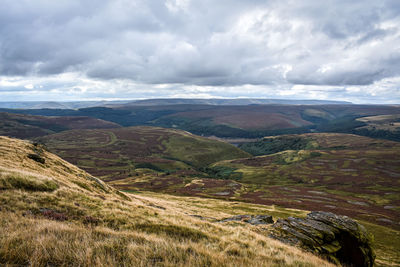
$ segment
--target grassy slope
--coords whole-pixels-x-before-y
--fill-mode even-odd
[[[168,205],[179,205],[179,207],[187,209],[189,204],[191,210],[189,210],[191,214],[199,214],[208,217],[215,217],[215,214],[218,214],[217,218],[224,218],[229,216],[226,213],[237,215],[242,214],[267,214],[271,215],[275,218],[286,218],[290,216],[301,217],[305,217],[308,211],[295,209],[285,208],[273,205],[259,205],[242,202],[232,201],[228,202],[220,200],[206,198],[188,197],[183,198],[178,196],[174,196],[166,194],[153,193],[149,192],[141,192],[139,196],[156,198],[158,201],[162,200],[167,201]],[[373,234],[375,238],[374,247],[376,251],[377,257],[375,261],[375,266],[400,266],[400,254],[398,249],[400,245],[400,231],[392,229],[365,221],[359,219],[359,222],[367,228],[367,230]]]
[[[200,177],[184,178],[165,176],[155,176],[151,172],[137,178],[133,177],[112,182],[115,187],[125,190],[147,190],[212,198],[217,198],[269,205],[274,204],[284,207],[308,210],[324,210],[346,215],[360,219],[366,224],[369,230],[376,234],[376,240],[378,248],[378,262],[396,262],[400,265],[400,254],[397,248],[400,246],[400,227],[398,223],[400,218],[400,186],[398,177],[400,173],[400,147],[399,143],[346,134],[307,134],[294,136],[308,141],[303,143],[311,150],[289,151],[284,151],[269,155],[242,159],[222,161],[211,165],[226,170],[224,179],[209,179]]]
[[[381,130],[394,131],[399,130],[400,124],[400,114],[393,114],[389,115],[383,115],[364,117],[358,119],[356,120],[361,121],[367,124],[366,126],[360,128],[366,128],[370,129],[371,128]]]
[[[353,213],[376,222],[384,223],[386,218],[387,225],[399,228],[398,221],[400,217],[399,181],[400,171],[400,144],[395,142],[372,139],[353,135],[339,134],[308,134],[301,137],[312,141],[317,148],[310,150],[301,150],[297,151],[289,150],[270,155],[251,158],[219,162],[213,165],[234,169],[236,173],[243,173],[241,182],[247,184],[269,185],[268,190],[265,186],[266,195],[256,197],[271,200],[285,192],[286,198],[275,202],[289,206],[303,207],[311,209],[325,204],[327,209],[340,210],[345,213]],[[319,191],[324,191],[319,193],[307,192],[313,189]],[[250,199],[257,196],[253,194],[246,196]],[[288,186],[292,187],[292,191],[284,189]]]
[[[162,173],[175,172],[185,175],[193,173],[198,173],[198,169],[216,161],[248,157],[250,155],[229,144],[204,138],[179,130],[150,127],[131,127],[126,128],[95,130],[68,131],[40,138],[40,142],[44,143],[51,150],[71,162],[93,174],[105,180],[114,180],[138,175],[149,169]]]
[[[193,198],[182,198],[151,194],[143,195],[125,195],[121,193],[74,166],[30,143],[4,137],[0,137],[0,261],[0,265],[6,264],[41,266],[45,265],[94,266],[249,266],[329,266],[329,264],[316,257],[268,238],[260,227],[250,226],[239,223],[215,223],[190,216],[196,214],[217,218],[221,218],[243,212],[273,212],[275,208],[239,203],[238,207],[231,203],[224,203]],[[45,160],[43,164],[26,156],[32,153]],[[274,213],[287,215],[290,210],[281,210]]]
[[[255,105],[253,106],[200,106],[197,108],[190,108],[175,111],[170,114],[162,116],[152,121],[155,125],[166,127],[175,127],[187,130],[197,134],[212,135],[216,135],[222,137],[245,137],[249,138],[260,137],[263,135],[271,135],[282,134],[286,132],[301,133],[308,132],[310,128],[315,128],[319,131],[324,132],[352,132],[357,127],[364,125],[361,121],[355,121],[355,119],[366,116],[396,114],[400,113],[399,107],[391,106],[342,105]],[[163,106],[158,109],[172,109],[176,106]],[[364,135],[369,133],[364,131]]]

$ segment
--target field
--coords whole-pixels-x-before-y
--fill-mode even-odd
[[[285,217],[291,214],[304,215],[303,211],[288,210],[249,204],[211,201],[195,198],[182,198],[153,194],[123,194],[85,172],[46,151],[39,145],[8,138],[0,137],[0,265],[11,266],[58,266],[62,265],[79,266],[283,266],[331,266],[333,265],[310,254],[267,237],[267,230],[240,222],[230,223],[219,223],[201,219],[195,215],[205,216],[220,219],[242,213],[271,214]],[[27,157],[33,153],[38,157]]]
[[[393,132],[400,131],[400,114],[396,114],[392,115],[385,115],[375,116],[363,117],[356,120],[366,123],[368,125],[358,128],[359,130],[363,129],[374,130],[380,130]]]

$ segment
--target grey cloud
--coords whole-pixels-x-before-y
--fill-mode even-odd
[[[398,31],[397,29],[393,28],[391,29],[386,29],[388,30],[381,29],[377,29],[371,30],[371,31],[364,34],[357,42],[357,44],[361,44],[376,40],[381,40],[390,35],[396,34]]]
[[[55,1],[43,0],[31,1],[0,0],[0,77],[25,76],[45,77],[68,72],[76,72],[91,79],[97,79],[106,81],[123,80],[152,85],[157,84],[172,84],[210,86],[239,86],[249,84],[260,86],[298,84],[328,86],[359,85],[369,85],[386,78],[400,76],[399,56],[400,38],[400,4],[398,0],[364,1],[331,0],[323,1],[310,0],[298,1],[258,0],[246,1],[234,0],[206,1],[116,0],[112,1],[98,0],[63,0]],[[331,70],[320,71],[325,65],[333,66]]]
[[[304,73],[302,75],[298,73],[295,74],[289,73],[288,78],[290,82],[295,84],[312,85],[332,85],[330,86],[339,85],[367,85],[371,84],[376,80],[381,79],[382,70],[367,70],[363,71],[359,70],[354,70],[350,71],[335,72],[327,74],[319,74],[309,73],[308,75]]]

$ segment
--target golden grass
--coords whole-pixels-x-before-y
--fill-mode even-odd
[[[8,186],[0,187],[0,265],[59,266],[329,266],[332,265],[315,256],[268,238],[262,228],[241,223],[217,223],[189,216],[195,214],[220,218],[238,213],[222,203],[217,204],[216,199],[208,206],[200,205],[206,199],[172,197],[154,194],[140,195],[122,194],[76,167],[45,151],[39,153],[45,160],[44,165],[25,156],[38,150],[34,145],[18,140],[0,137],[0,182]],[[53,185],[50,190],[42,190],[42,185],[49,183]],[[24,183],[14,183],[10,177],[17,177]],[[25,186],[33,184],[35,189]],[[255,204],[254,210],[261,209]],[[247,204],[247,208],[253,205]]]

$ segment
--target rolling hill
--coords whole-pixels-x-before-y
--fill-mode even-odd
[[[269,150],[268,155],[219,161],[200,170],[207,175],[195,174],[183,177],[172,173],[168,175],[158,175],[154,173],[143,173],[114,181],[110,183],[123,190],[150,190],[178,194],[218,198],[265,204],[274,204],[286,207],[313,210],[317,209],[336,212],[390,227],[400,229],[399,221],[400,215],[399,183],[400,171],[400,144],[396,142],[375,139],[347,134],[303,134],[266,138],[265,145]],[[268,139],[279,139],[279,147]],[[254,144],[259,146],[259,141]]]
[[[129,104],[104,107],[95,107],[76,109],[28,109],[24,110],[10,109],[0,109],[5,112],[49,116],[87,116],[113,122],[125,127],[132,126],[153,126],[185,130],[198,135],[238,138],[259,138],[270,135],[307,133],[312,132],[331,132],[350,133],[373,137],[400,141],[400,131],[396,125],[398,118],[396,117],[400,112],[400,106],[380,105],[351,105],[347,104],[301,105],[268,104],[264,105],[214,105],[194,104],[156,105],[152,102],[144,101],[148,106]],[[372,127],[364,127],[370,124],[363,118],[373,116],[394,116],[384,121],[392,128]]]
[[[80,130],[67,131],[36,139],[41,143],[45,144],[48,149],[72,163],[101,178],[106,181],[115,180],[133,176],[138,176],[143,173],[159,173],[166,176],[171,173],[182,176],[200,174],[199,169],[221,160],[235,159],[249,157],[248,153],[244,152],[230,144],[201,137],[179,130],[150,127],[129,127],[127,128]]]
[[[265,138],[259,141],[240,145],[243,151],[229,144],[200,137],[178,130],[149,127],[130,127],[126,128],[91,130],[74,130],[46,136],[36,139],[51,151],[122,190],[148,190],[183,195],[191,195],[235,200],[263,204],[276,204],[284,207],[311,210],[319,209],[347,215],[394,228],[400,229],[398,222],[400,217],[399,181],[400,173],[400,143],[348,134],[318,134],[286,135]]]
[[[372,129],[361,129],[359,128],[368,125],[363,121],[357,119],[370,116],[400,114],[400,108],[395,106],[340,105],[252,105],[250,106],[201,106],[195,109],[180,111],[165,115],[148,122],[158,126],[172,128],[177,128],[189,131],[196,134],[209,136],[213,135],[221,137],[234,137],[251,138],[282,134],[316,132],[337,132],[361,134],[366,136],[371,135],[374,137],[388,138],[394,140],[400,139],[400,132],[390,133],[386,136],[384,131],[377,132]]]
[[[74,266],[283,266],[332,266],[331,264],[310,254],[267,237],[261,228],[240,222],[234,223],[217,223],[201,219],[197,214],[218,218],[222,218],[243,212],[266,213],[287,217],[291,214],[302,215],[304,212],[257,205],[228,203],[219,201],[172,197],[166,195],[146,194],[123,194],[87,173],[45,150],[39,145],[5,137],[0,137],[0,265],[31,266],[67,265]]]
[[[77,109],[81,108],[94,107],[110,105],[117,105],[126,104],[131,101],[66,101],[9,101],[0,101],[0,108],[15,109]]]
[[[241,146],[245,150],[256,155],[263,154],[267,155],[243,159],[224,161],[214,164],[211,168],[232,170],[222,178],[229,179],[240,177],[239,181],[246,187],[257,185],[254,189],[241,190],[240,196],[244,199],[258,203],[271,204],[308,209],[324,209],[368,220],[399,229],[400,209],[400,179],[400,143],[374,139],[346,134],[303,134],[265,138],[262,142],[248,143]]]
[[[70,116],[56,117],[36,116],[32,115],[16,114],[0,112],[0,135],[20,138],[29,139],[71,129],[80,129],[103,128],[115,128],[120,127],[118,124],[91,117],[74,117]]]
[[[137,105],[145,106],[174,105],[238,105],[257,105],[274,104],[297,105],[312,105],[347,104],[351,104],[350,102],[342,101],[315,100],[293,100],[277,99],[247,98],[225,99],[196,99],[174,98],[168,98],[164,99],[148,99],[132,101],[123,105],[127,106],[130,105],[134,106]]]

